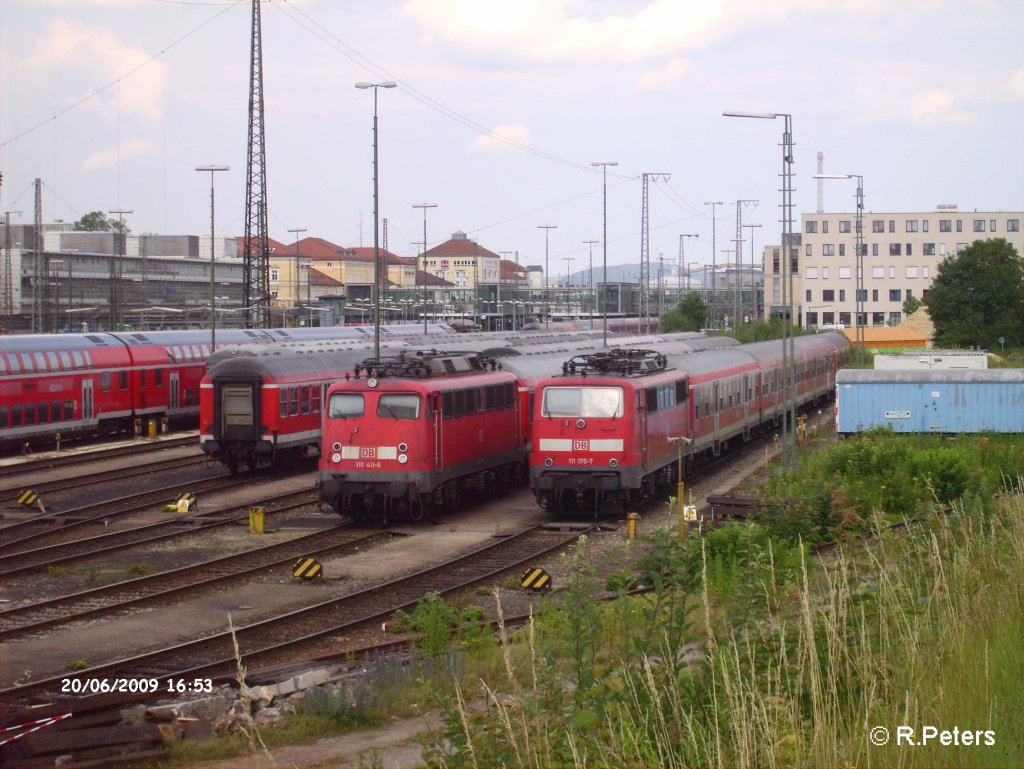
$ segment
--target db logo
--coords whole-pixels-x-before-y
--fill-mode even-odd
[[[360,447],[360,458],[375,458],[376,454],[376,447]]]
[[[573,451],[589,451],[589,440],[573,440]]]

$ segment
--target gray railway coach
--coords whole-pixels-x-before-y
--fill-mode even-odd
[[[1024,369],[954,370],[867,370],[847,369],[839,371],[836,378],[837,395],[836,418],[837,431],[841,436],[857,433],[877,427],[888,427],[898,433],[935,433],[946,434],[983,432],[1024,433]]]

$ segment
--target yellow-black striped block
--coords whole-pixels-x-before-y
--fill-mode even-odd
[[[525,589],[537,591],[544,590],[550,590],[552,586],[551,578],[545,570],[541,568],[530,568],[522,577],[521,582],[521,586]]]
[[[22,506],[29,507],[35,504],[38,499],[38,495],[34,490],[28,489],[24,489],[20,493],[17,499],[18,504]]]
[[[294,563],[292,571],[293,577],[308,580],[314,579],[322,576],[323,571],[321,563],[317,559],[310,557],[301,557]]]

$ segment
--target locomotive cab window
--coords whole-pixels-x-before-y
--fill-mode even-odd
[[[361,394],[349,393],[335,393],[330,396],[328,407],[328,417],[335,419],[343,419],[361,417],[364,413],[364,396]]]
[[[386,418],[403,419],[415,419],[419,417],[420,407],[420,396],[413,394],[381,394],[378,400],[377,409],[377,416]]]
[[[622,417],[624,413],[624,402],[623,389],[619,387],[547,387],[544,391],[542,406],[542,416],[551,417],[568,417],[615,418]]]

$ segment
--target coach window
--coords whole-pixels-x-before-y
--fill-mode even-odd
[[[74,418],[74,405],[75,405],[73,400],[64,400],[64,420],[70,420]]]
[[[298,387],[289,387],[289,416],[296,416],[299,412],[299,398]]]
[[[49,402],[43,402],[38,405],[39,417],[39,423],[43,424],[50,422]]]
[[[420,396],[413,394],[381,394],[378,400],[377,409],[377,417],[400,419],[417,419],[420,411]],[[468,391],[472,394],[476,391]]]
[[[26,353],[21,353],[21,361],[24,367],[26,373],[34,372],[35,368],[31,358],[30,354]]]
[[[52,401],[51,406],[51,417],[53,421],[61,421],[61,401]]]
[[[311,404],[311,413],[316,414],[320,413],[321,408],[321,391],[319,386],[312,386],[310,394]]]
[[[0,428],[6,428],[8,425],[8,408],[6,407],[0,406]]]
[[[71,353],[73,361],[74,368],[83,368],[85,364],[84,363],[81,352],[77,351],[72,351]]]
[[[154,375],[154,387],[163,387],[163,369],[154,369],[153,373]]]
[[[52,371],[56,371],[60,369],[60,365],[58,361],[57,354],[54,352],[47,352],[47,358],[49,365],[49,369]]]
[[[465,407],[466,394],[465,391],[460,390],[453,393],[453,409],[452,416],[457,418],[464,416],[466,412]]]
[[[302,414],[306,414],[310,413],[310,402],[309,385],[305,386],[302,386],[300,390],[300,410]]]
[[[329,397],[327,418],[338,419],[344,419],[364,416],[364,395],[355,393],[333,393]]]
[[[43,353],[39,352],[34,353],[34,357],[37,368],[40,371],[46,371],[47,369],[46,359]]]
[[[106,371],[101,372],[101,390],[105,392],[110,390],[111,384],[111,379],[110,372]]]
[[[32,403],[25,404],[25,423],[28,425],[32,425],[36,423],[36,405]]]
[[[139,373],[139,377],[140,389],[145,389],[147,381],[147,371],[143,368]],[[127,389],[127,377],[125,373],[126,372],[122,372],[122,385],[121,389]]]
[[[22,405],[13,405],[11,408],[11,425],[15,427],[22,425]]]
[[[72,367],[71,359],[67,351],[61,351],[59,354],[60,359],[62,368],[69,371]]]

